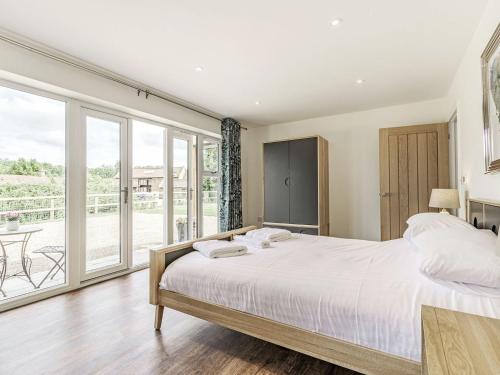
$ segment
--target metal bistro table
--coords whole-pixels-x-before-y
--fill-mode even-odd
[[[37,287],[30,277],[31,259],[26,253],[27,245],[33,233],[42,231],[42,228],[34,226],[21,226],[17,231],[9,231],[4,228],[0,229],[0,247],[1,251],[0,258],[0,291],[5,298],[6,296],[2,288],[5,279],[13,277],[26,277],[36,290]],[[7,275],[7,260],[6,247],[14,244],[21,244],[21,262],[23,270],[11,275]],[[8,236],[19,236],[21,238],[9,240]]]

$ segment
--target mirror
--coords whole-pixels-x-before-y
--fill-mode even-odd
[[[483,95],[484,140],[485,152],[485,161],[486,173],[496,172],[500,171],[500,23],[481,56]]]

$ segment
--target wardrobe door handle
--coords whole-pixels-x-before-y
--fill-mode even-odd
[[[289,179],[291,178],[287,177],[286,177],[284,182],[285,184],[285,186],[289,187]]]

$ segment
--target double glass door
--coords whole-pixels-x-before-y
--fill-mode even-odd
[[[124,269],[128,266],[127,241],[126,237],[127,219],[127,207],[129,198],[127,172],[127,119],[105,113],[89,110],[84,110],[86,142],[86,186],[85,219],[85,250],[82,256],[83,279],[88,279]]]
[[[89,279],[148,263],[149,248],[190,239],[196,237],[197,229],[194,215],[197,211],[196,204],[196,136],[172,131],[162,125],[124,118],[108,113],[84,109],[84,120],[86,131],[86,155],[85,250],[82,256],[82,279]]]

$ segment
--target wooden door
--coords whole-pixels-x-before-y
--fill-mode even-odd
[[[434,124],[380,129],[379,136],[380,192],[381,240],[401,238],[407,226],[406,222],[409,217],[419,212],[437,212],[437,209],[429,208],[428,204],[432,188],[449,188],[449,180],[448,126],[445,122],[441,124]]]

